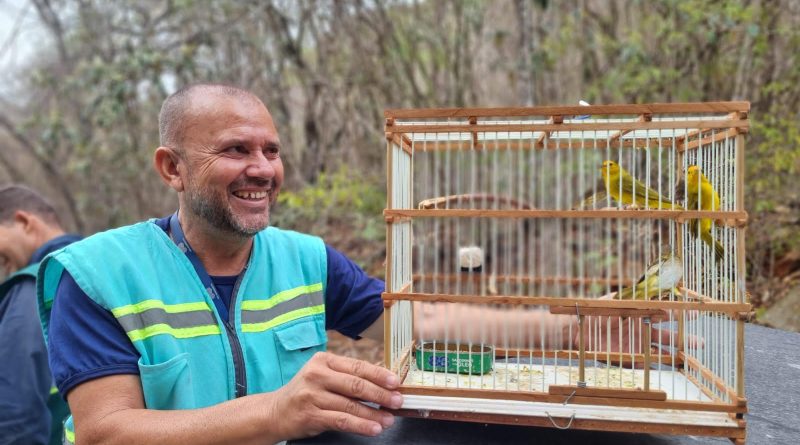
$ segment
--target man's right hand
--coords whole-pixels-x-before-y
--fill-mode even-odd
[[[402,406],[402,396],[396,390],[399,384],[397,376],[384,368],[361,361],[325,353],[317,353],[286,386],[272,392],[249,395],[204,408],[185,410],[164,410],[146,409],[139,376],[123,374],[102,377],[79,384],[66,395],[74,417],[76,442],[83,444],[147,444],[170,445],[194,444],[205,445],[273,443],[288,439],[312,436],[327,430],[335,430],[374,436],[393,423],[393,417],[389,413],[364,405],[361,401],[371,402],[381,406],[396,409]]]
[[[387,412],[365,405],[361,401],[370,402],[393,409],[399,409],[402,404],[402,396],[396,389],[399,384],[398,377],[387,369],[358,360],[322,352],[314,355],[289,383],[272,394],[271,418],[277,420],[275,424],[280,436],[287,439],[313,436],[331,430],[374,436],[394,423],[394,417]]]

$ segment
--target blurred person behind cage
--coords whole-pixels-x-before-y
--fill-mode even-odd
[[[0,444],[61,444],[63,422],[68,414],[68,408],[53,384],[40,317],[49,317],[49,308],[37,306],[36,285],[36,273],[40,262],[46,255],[79,239],[77,235],[65,234],[56,211],[44,197],[32,189],[19,185],[0,186],[0,265],[8,276],[0,285],[0,382]]]

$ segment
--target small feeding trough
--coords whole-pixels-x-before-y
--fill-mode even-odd
[[[426,342],[416,347],[416,360],[417,368],[425,371],[448,372],[453,373],[481,375],[492,371],[494,353],[493,347],[484,345],[474,345],[430,342]]]

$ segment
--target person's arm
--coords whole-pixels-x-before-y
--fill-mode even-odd
[[[11,289],[0,302],[0,387],[0,443],[46,444],[49,440],[50,428],[50,415],[47,405],[47,401],[52,382],[47,362],[47,352],[39,320],[35,292],[35,281],[30,279],[22,281]]]
[[[327,263],[327,283],[325,296],[326,304],[326,329],[335,330],[353,339],[358,339],[362,336],[381,341],[383,337],[383,324],[382,320],[383,306],[381,295],[385,288],[384,282],[368,275],[356,264],[340,252],[326,245]]]
[[[361,333],[361,337],[367,338],[379,342],[383,342],[384,338],[384,317],[382,313],[374,322]]]
[[[111,314],[84,294],[66,271],[61,278],[53,305],[50,334],[52,368],[61,393],[65,394],[74,418],[76,439],[80,443],[189,443],[196,444],[229,443],[268,443],[289,438],[309,436],[330,429],[373,435],[392,423],[392,415],[362,405],[357,400],[369,401],[393,408],[399,407],[402,399],[395,389],[398,381],[390,372],[367,363],[326,354],[316,354],[287,385],[275,392],[248,396],[207,408],[181,411],[161,411],[145,409],[137,365],[138,353]]]
[[[550,349],[561,349],[569,346],[570,332],[576,332],[575,317],[563,315],[554,315],[543,309],[505,308],[476,304],[452,303],[433,303],[413,302],[414,318],[414,337],[423,340],[451,341],[465,343],[482,343],[510,348],[539,348],[545,339],[544,347]]]
[[[454,342],[506,345],[510,348],[521,348],[540,347],[542,338],[547,338],[546,348],[564,348],[569,346],[570,332],[577,333],[577,324],[575,317],[551,314],[545,310],[524,310],[504,309],[482,305],[473,305],[457,303],[431,303],[413,302],[415,338],[427,340],[443,340],[447,338]],[[363,337],[382,342],[384,338],[384,319],[382,315],[360,334]]]
[[[397,378],[389,371],[365,362],[326,353],[317,353],[289,383],[277,391],[247,396],[203,409],[162,411],[145,409],[139,376],[127,375],[109,376],[85,382],[73,389],[67,397],[74,417],[76,435],[83,444],[230,444],[256,444],[273,443],[288,439],[313,436],[327,430],[334,430],[374,436],[393,423],[391,414],[363,405],[359,400],[373,402],[385,407],[400,408],[403,398],[394,390],[398,384]]]
[[[430,303],[414,302],[414,337],[426,341],[432,340],[468,343],[483,343],[511,349],[517,348],[578,349],[580,332],[576,315],[553,315],[547,309],[500,308],[486,305],[455,303]],[[631,338],[641,339],[644,325],[637,320],[617,317],[585,317],[584,339],[587,351],[632,352],[641,352],[641,342],[629,343]],[[652,341],[664,345],[674,344],[677,333],[667,328],[660,328],[653,326],[651,335]],[[686,341],[693,346],[702,345],[702,339],[687,337]],[[611,299],[614,293],[599,298]],[[591,336],[593,332],[599,333],[596,339]]]

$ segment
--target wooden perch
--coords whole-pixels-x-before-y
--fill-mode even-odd
[[[626,130],[619,130],[614,133],[609,137],[609,141],[616,141],[626,134],[633,131],[631,128]],[[652,113],[644,113],[646,114],[641,114],[637,120],[637,122],[652,122]]]
[[[440,209],[443,204],[450,203],[475,202],[492,203],[496,202],[514,208],[530,210],[535,208],[528,204],[515,199],[502,196],[497,196],[485,193],[467,194],[452,195],[441,197],[427,199],[420,202],[417,209]]]
[[[574,386],[558,385],[550,385],[547,392],[552,395],[576,396],[587,397],[610,398],[650,400],[664,401],[668,398],[666,392],[658,390],[651,390],[647,391],[639,389],[594,388],[590,387],[582,388]]]
[[[551,136],[552,131],[543,131],[538,137],[536,141],[536,147],[544,147],[543,141]],[[554,115],[556,116],[551,116],[548,122],[550,124],[563,124],[563,116],[559,115]]]
[[[578,314],[586,316],[626,317],[637,318],[649,317],[656,321],[665,320],[669,318],[667,311],[660,309],[615,308],[603,307],[581,307],[578,309],[574,306],[550,306],[549,312],[553,314],[562,315],[574,315]]]

